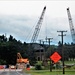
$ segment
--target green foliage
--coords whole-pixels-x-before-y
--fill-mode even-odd
[[[39,62],[38,61],[35,65],[35,70],[42,70],[42,64]]]
[[[8,40],[6,40],[7,38],[6,36],[3,35],[2,36],[0,36],[0,59],[6,61],[7,66],[9,64],[15,65],[16,64],[16,59],[17,59],[17,53],[20,52],[23,58],[28,58],[30,62],[30,64],[35,64],[36,61],[35,61],[35,54],[34,54],[34,50],[29,47],[28,44],[25,42],[23,43],[20,40],[18,41],[11,35],[9,37]],[[3,61],[1,61],[1,63],[0,64],[4,64],[4,62]],[[30,49],[29,48],[30,48]]]
[[[6,61],[2,60],[0,60],[0,65],[2,65],[6,64]]]
[[[55,69],[61,69],[63,67],[61,65],[57,63],[55,67],[57,68]]]
[[[70,68],[73,69],[74,69],[75,71],[75,65]]]
[[[35,67],[36,70],[42,70],[42,68],[40,64],[36,64]]]
[[[51,73],[50,70],[39,70],[41,71],[37,70],[31,70],[29,71],[25,71],[25,73],[33,75],[63,75],[63,72],[61,70],[55,71],[54,69]],[[64,75],[75,75],[75,71],[70,70],[72,71],[69,70],[67,71],[66,71]]]

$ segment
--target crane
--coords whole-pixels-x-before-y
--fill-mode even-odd
[[[69,8],[67,8],[67,11],[69,23],[71,34],[74,45],[75,43],[75,29],[74,28],[72,19]]]
[[[45,6],[40,17],[38,22],[35,28],[35,30],[32,37],[31,42],[31,43],[35,43],[37,39],[39,33],[43,20],[44,15],[46,8],[46,6]]]

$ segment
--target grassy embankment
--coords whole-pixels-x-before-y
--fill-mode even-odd
[[[24,70],[25,73],[33,75],[75,75],[75,66],[70,67],[72,68],[65,68],[65,74],[63,74],[63,70],[61,69],[53,69],[51,73],[49,69],[47,70],[38,70],[32,69],[28,71],[26,70]],[[75,64],[75,61],[68,61],[70,62],[65,61],[65,64]]]
[[[63,73],[61,70],[54,71],[50,72],[49,70],[32,70],[28,71],[25,71],[25,73],[33,75],[63,75]],[[64,75],[75,75],[75,70],[71,71],[73,70],[69,70],[65,71],[65,74]]]

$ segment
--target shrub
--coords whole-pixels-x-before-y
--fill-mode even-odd
[[[35,65],[35,70],[42,70],[42,65],[38,63]]]
[[[75,69],[75,66],[70,67],[73,69]]]

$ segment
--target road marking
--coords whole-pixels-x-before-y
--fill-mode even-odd
[[[25,75],[23,74],[22,74],[16,71],[16,73],[20,75]],[[32,75],[30,74],[24,74],[27,75]]]
[[[20,73],[16,71],[17,74],[22,75],[24,75]]]

